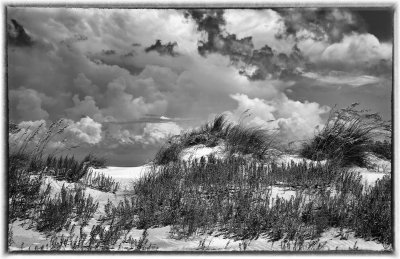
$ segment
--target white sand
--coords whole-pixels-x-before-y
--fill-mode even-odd
[[[225,238],[221,236],[195,235],[188,239],[182,239],[178,240],[170,237],[170,226],[153,228],[148,230],[149,235],[148,238],[151,243],[157,246],[159,251],[187,251],[200,250],[199,244],[201,240],[205,240],[205,250],[233,250],[238,251],[242,250],[244,243],[249,243],[247,250],[251,250],[278,251],[282,249],[280,241],[275,242],[271,242],[265,237],[261,237],[255,240],[249,241],[236,241],[231,238]],[[103,213],[104,207],[108,199],[116,205],[132,187],[132,182],[138,179],[142,176],[150,172],[149,165],[137,167],[109,167],[102,169],[92,169],[96,173],[101,173],[107,176],[111,176],[122,185],[122,189],[115,194],[103,192],[86,187],[86,195],[90,194],[96,200],[99,202],[99,208],[94,217],[85,228],[85,232],[89,232],[92,226],[96,223],[96,219]],[[356,247],[361,250],[384,250],[383,244],[373,241],[367,241],[360,238],[355,238],[353,233],[349,233],[347,239],[340,240],[339,229],[330,229],[322,234],[319,242],[327,242],[322,250],[347,250]],[[17,221],[12,224],[14,243],[10,248],[12,250],[20,250],[23,242],[23,250],[34,249],[35,245],[40,246],[48,243],[50,239],[33,229],[29,229],[27,225],[23,226],[21,221]],[[382,168],[390,168],[390,162],[371,156],[371,160],[376,166],[371,169],[354,167],[350,169],[360,172],[367,185],[373,185],[377,179],[389,174]],[[188,149],[183,152],[181,158],[183,160],[197,159],[212,154],[223,157],[223,147],[218,147],[210,148],[199,145]],[[270,204],[278,197],[288,200],[296,195],[296,190],[278,186],[273,186],[271,189]],[[52,188],[52,194],[54,195],[60,191],[63,184],[68,188],[73,188],[75,184],[67,183],[64,181],[57,181],[50,177],[46,177],[44,182],[50,184]],[[284,155],[279,158],[280,163],[290,163],[291,160],[298,164],[304,159],[293,155]],[[139,238],[142,234],[143,230],[133,229],[128,233],[134,238]],[[121,249],[128,248],[128,244],[122,244]],[[120,244],[122,239],[117,242],[116,248]],[[67,235],[67,230],[60,233]],[[309,162],[312,160],[305,160]]]
[[[201,159],[199,158],[203,157],[207,158],[209,155],[213,155],[217,158],[223,159],[226,155],[225,150],[225,146],[221,145],[213,147],[207,147],[203,144],[199,144],[185,149],[181,152],[180,157],[181,161],[191,161],[195,159]]]
[[[317,164],[318,163],[317,161],[315,161],[298,156],[300,155],[282,154],[275,159],[275,161],[278,165],[283,163],[284,164],[289,164],[293,161],[296,165],[297,164],[305,162],[308,164],[313,163],[313,164]],[[323,165],[327,162],[325,159],[318,162]]]

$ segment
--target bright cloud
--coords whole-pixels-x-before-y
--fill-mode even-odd
[[[77,122],[69,122],[71,123],[67,129],[65,131],[69,132],[79,141],[90,144],[96,144],[100,142],[102,138],[101,134],[102,130],[101,131],[102,125],[99,123],[95,122],[92,118],[88,117],[86,117]]]
[[[376,91],[390,91],[392,43],[383,41],[368,31],[356,15],[346,9],[309,9],[221,10],[217,11],[199,10],[188,15],[185,10],[160,9],[32,8],[7,8],[7,17],[16,20],[24,29],[29,41],[19,42],[15,30],[7,36],[14,37],[8,47],[8,88],[10,119],[23,126],[36,122],[49,123],[65,117],[70,125],[65,131],[73,141],[108,153],[111,161],[125,164],[131,161],[126,153],[133,152],[149,155],[169,136],[199,125],[213,115],[228,111],[238,120],[248,108],[252,116],[246,119],[251,125],[265,125],[278,130],[280,135],[290,140],[302,139],[312,134],[315,126],[323,124],[323,115],[329,110],[323,98],[316,98],[304,89],[310,85],[323,93],[330,85],[338,85],[352,89],[356,86],[369,86],[358,88],[363,99],[378,105],[383,102],[372,96],[390,96]],[[60,147],[63,139],[56,139],[52,145]],[[173,118],[165,121],[155,121],[154,118]],[[155,51],[146,51],[151,45]]]

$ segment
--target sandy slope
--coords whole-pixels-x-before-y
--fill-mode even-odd
[[[149,242],[157,246],[159,251],[206,250],[241,250],[245,241],[238,241],[220,236],[197,235],[189,239],[183,239],[179,240],[171,238],[169,233],[170,227],[149,228]],[[86,187],[86,194],[90,194],[95,200],[99,201],[99,208],[95,215],[95,217],[85,229],[89,232],[92,225],[96,223],[96,219],[103,213],[104,206],[110,199],[115,205],[128,194],[132,186],[133,182],[149,172],[149,165],[137,167],[109,167],[102,169],[95,169],[94,172],[101,173],[112,177],[121,184],[122,188],[115,194],[103,192]],[[383,245],[374,241],[367,241],[359,238],[355,238],[351,232],[345,240],[340,238],[338,229],[331,229],[322,235],[319,242],[326,242],[323,250],[347,250],[356,247],[361,250],[384,250]],[[13,250],[21,250],[21,245],[23,250],[32,249],[37,245],[47,244],[50,241],[44,235],[32,229],[25,223],[20,221],[13,222],[13,233],[14,243],[10,249]],[[378,166],[368,169],[355,167],[351,169],[360,172],[367,185],[372,185],[377,180],[388,174],[378,168],[390,168],[390,161],[385,161],[371,156],[371,160]],[[281,250],[281,242],[272,243],[262,236],[256,240],[252,240],[249,244],[247,250]],[[213,153],[223,155],[220,147],[213,148],[197,147],[187,151],[182,154],[182,159],[185,160],[196,158]],[[289,199],[296,194],[295,190],[276,186],[271,187],[271,199],[278,197]],[[47,177],[44,182],[51,185],[53,195],[59,192],[63,184],[68,188],[73,188],[74,184],[67,183],[64,181],[57,181],[50,177]],[[279,157],[281,162],[288,163],[292,160],[296,163],[303,161],[303,159],[296,156],[287,155]],[[132,229],[129,234],[135,238],[140,238],[143,230]],[[199,247],[200,241],[205,240],[203,248]],[[67,230],[61,233],[67,235]],[[125,244],[123,244],[120,249],[124,249]]]

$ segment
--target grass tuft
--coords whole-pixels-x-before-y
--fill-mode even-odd
[[[246,127],[241,124],[236,124],[227,120],[226,115],[222,114],[215,117],[212,121],[205,124],[198,128],[182,134],[179,136],[175,136],[169,139],[166,145],[161,148],[156,155],[154,160],[155,164],[161,165],[165,165],[171,162],[177,162],[179,159],[179,155],[183,149],[196,145],[202,144],[208,147],[213,147],[223,142],[226,144],[226,149],[229,154],[233,154],[238,153],[242,155],[251,155],[255,158],[260,159],[264,159],[267,154],[268,150],[275,146],[275,141],[273,135],[271,132],[260,127]]]
[[[324,127],[308,142],[304,143],[301,151],[301,155],[306,158],[314,160],[323,160],[327,159],[335,161],[342,166],[349,166],[353,165],[362,166],[367,166],[367,153],[369,144],[378,136],[388,133],[391,129],[389,123],[382,120],[380,116],[376,113],[370,113],[366,110],[356,110],[357,102],[348,107],[340,110],[335,109],[331,111],[330,115]]]

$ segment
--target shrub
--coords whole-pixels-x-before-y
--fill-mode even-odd
[[[301,156],[314,160],[331,159],[343,166],[349,166],[353,165],[364,166],[367,164],[367,158],[366,151],[368,151],[368,144],[377,136],[390,131],[390,126],[387,122],[383,121],[379,115],[375,113],[372,114],[365,110],[356,110],[357,102],[346,108],[338,110],[333,109],[324,127],[308,142],[304,143],[301,152]]]

